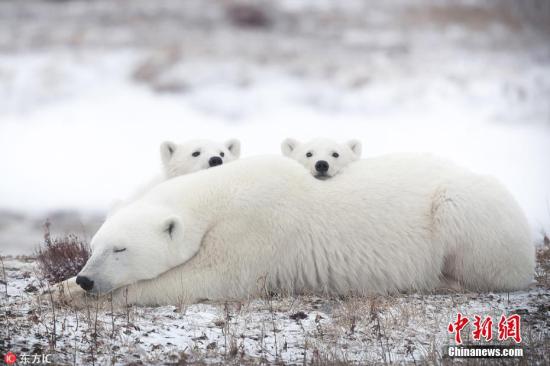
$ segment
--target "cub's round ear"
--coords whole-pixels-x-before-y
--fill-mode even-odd
[[[176,144],[170,141],[166,141],[162,143],[160,147],[161,159],[163,163],[163,164],[167,164],[169,162],[173,155],[176,150],[177,146]]]
[[[235,158],[239,158],[240,157],[241,149],[241,145],[239,140],[237,139],[229,139],[231,140],[227,140],[224,144],[225,146],[231,153]]]
[[[172,240],[183,233],[183,224],[181,220],[178,216],[171,216],[164,220],[164,222],[162,228],[163,232]]]
[[[356,156],[358,158],[360,158],[362,153],[362,144],[360,141],[353,139],[355,140],[351,140],[346,143],[347,145]]]
[[[300,143],[296,140],[291,138],[286,138],[281,144],[281,150],[283,155],[288,157],[289,156],[290,156],[293,151],[298,147]]]

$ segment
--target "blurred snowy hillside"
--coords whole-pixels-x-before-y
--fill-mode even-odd
[[[362,139],[365,157],[396,151],[428,151],[449,158],[476,171],[497,176],[512,191],[529,216],[534,232],[550,229],[550,1],[477,0],[461,1],[359,1],[299,0],[245,1],[223,0],[149,1],[105,0],[83,1],[8,0],[0,2],[0,254],[29,253],[40,239],[42,221],[49,216],[55,229],[92,235],[103,214],[115,200],[125,197],[160,171],[159,144],[166,139],[181,141],[193,138],[241,138],[244,156],[279,152],[280,140],[290,136],[302,139],[320,136]]]

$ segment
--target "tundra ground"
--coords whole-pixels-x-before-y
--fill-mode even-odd
[[[510,364],[548,364],[550,360],[550,290],[549,283],[550,247],[548,243],[538,250],[537,283],[525,291],[506,293],[405,294],[397,296],[334,298],[306,295],[295,297],[263,296],[239,302],[213,302],[156,307],[133,307],[113,308],[109,299],[97,300],[90,298],[82,309],[54,303],[48,295],[36,296],[48,286],[40,277],[34,257],[5,257],[2,266],[2,300],[0,348],[20,355],[48,354],[57,364],[167,364],[206,363],[258,364],[267,363],[295,364],[372,363],[423,364],[454,363],[451,359],[444,358],[444,347],[455,341],[446,329],[459,312],[472,319],[474,315],[492,316],[496,324],[501,315],[520,314],[522,321],[522,347],[525,353],[522,359],[509,360]],[[486,341],[472,341],[472,328],[468,325],[461,333],[466,344],[486,344]],[[491,360],[478,359],[474,363],[490,363]],[[492,344],[504,344],[493,339]]]

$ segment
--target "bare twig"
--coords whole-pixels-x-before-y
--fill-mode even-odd
[[[8,281],[5,269],[3,258],[4,257],[0,256],[0,262],[2,266],[3,277],[3,281],[2,281],[5,287],[5,292],[6,300],[8,297]]]
[[[126,312],[126,327],[129,328],[130,324],[130,316],[128,300],[128,289],[127,287],[124,291],[125,306]]]
[[[5,321],[5,326],[7,337],[7,347],[11,346],[11,335],[9,317],[6,315],[8,314],[7,310],[9,309],[8,294],[8,282],[5,269],[3,258],[4,257],[0,256],[0,261],[2,266],[3,278],[3,283],[5,287],[5,301],[2,307],[6,306],[6,311],[4,312],[5,316],[4,315]]]
[[[74,350],[73,361],[73,365],[76,366],[77,362],[77,334],[79,326],[78,310],[75,308],[74,310],[75,314],[76,326],[75,330],[74,343]]]
[[[274,337],[275,357],[277,361],[279,357],[278,353],[277,334],[277,332],[275,318],[275,314],[273,306],[273,300],[272,295],[269,291],[268,287],[267,286],[267,275],[262,276],[263,283],[263,287],[264,293],[268,302],[270,315],[271,317],[272,329]]]
[[[50,287],[49,283],[46,281],[48,287],[48,291],[51,305],[52,313],[52,323],[53,321],[52,332],[51,345],[53,346],[53,350],[55,350],[56,345],[56,341],[57,335],[56,336],[57,331],[56,324],[56,320],[55,303],[53,297],[53,292]]]
[[[98,327],[98,321],[99,305],[99,301],[97,298],[96,301],[95,315],[94,324],[94,345],[97,350]]]
[[[111,339],[113,339],[115,334],[115,320],[114,313],[113,300],[113,296],[111,292],[110,299],[110,303],[111,319],[112,331],[111,335]]]
[[[224,305],[225,317],[225,323],[223,329],[222,327],[222,331],[224,335],[224,357],[227,358],[227,348],[228,350],[227,343],[227,333],[229,329],[229,328],[228,324],[230,319],[229,314],[228,304],[226,301]]]

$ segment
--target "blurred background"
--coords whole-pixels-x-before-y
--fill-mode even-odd
[[[54,233],[73,232],[89,240],[114,202],[127,196],[160,172],[159,144],[166,139],[179,142],[194,138],[222,140],[233,137],[241,138],[243,156],[267,153],[279,154],[279,143],[287,136],[305,140],[322,135],[340,140],[358,138],[364,143],[364,157],[399,151],[426,151],[447,157],[475,171],[497,176],[514,194],[527,213],[538,241],[550,230],[550,0],[471,0],[465,1],[421,0],[400,1],[274,0],[264,1],[210,0],[160,1],[95,0],[79,1],[5,0],[0,2],[0,254],[30,254],[41,240],[43,222],[49,217]]]

